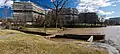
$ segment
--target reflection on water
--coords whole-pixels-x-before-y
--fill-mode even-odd
[[[97,45],[102,46],[102,47],[106,47],[108,50],[110,54],[119,54],[120,53],[120,26],[108,26],[108,27],[102,27],[102,28],[94,28],[93,30],[92,28],[89,28],[90,32],[98,32],[106,35],[105,38],[107,44],[104,44],[104,43],[103,44],[102,43],[100,44],[97,43]],[[108,46],[107,44],[109,44]],[[117,48],[115,49],[115,48]],[[116,50],[116,49],[118,49]],[[111,45],[111,46],[110,46]],[[113,46],[113,47],[112,47]],[[114,47],[115,47],[115,48]],[[118,50],[118,51],[117,51]],[[119,52],[119,53],[118,53]]]
[[[105,34],[105,40],[111,40],[116,44],[120,46],[120,38],[119,40],[120,36],[120,26],[107,26],[109,27],[96,28],[69,28],[66,30],[62,32],[59,33],[64,34]]]
[[[73,33],[74,34],[79,34],[83,33],[84,34],[88,34],[93,33],[91,34],[95,33],[100,34],[105,34],[105,39],[108,40],[112,40],[112,41],[116,43],[114,44],[120,45],[120,26],[107,26],[109,27],[96,28],[81,28],[69,29],[69,31],[65,31],[64,33],[69,33],[67,34],[71,33],[69,34]]]
[[[72,29],[74,28],[69,28],[66,30],[60,33],[67,34],[105,34],[105,39],[107,44],[103,43],[95,43],[97,44],[94,44],[99,46],[106,47],[107,48],[110,54],[116,54],[120,54],[120,30],[120,26],[107,26],[109,27],[95,28],[76,28]],[[61,39],[59,40],[64,42],[67,41],[74,41],[71,39],[66,39],[62,38],[64,39]],[[53,41],[56,40],[55,41],[60,39],[52,39]],[[118,53],[118,52],[119,52],[119,53]]]
[[[120,36],[120,26],[109,26],[105,28],[104,27],[104,32],[106,35],[106,40],[110,39],[111,40],[115,42],[115,44],[120,45],[120,38],[119,40]]]
[[[73,29],[76,31],[78,31],[78,33],[82,33],[80,32],[85,33],[98,33],[105,34],[105,39],[107,44],[101,43],[97,43],[94,45],[103,46],[101,47],[106,47],[108,50],[110,54],[120,54],[120,26],[107,26],[109,27],[95,28],[85,28],[75,29],[77,30]],[[108,46],[108,44],[109,44],[109,45]],[[110,45],[111,45],[111,46],[110,47]],[[114,47],[115,47],[115,48],[114,49]]]
[[[109,27],[96,28],[73,28],[75,29],[71,28],[68,28],[68,30],[61,32],[64,34],[105,34],[106,35],[105,38],[107,41],[109,39],[115,42],[115,43],[120,45],[120,38],[119,40],[120,36],[120,26],[107,26]]]
[[[105,39],[107,44],[104,43],[101,43],[101,44],[97,43],[96,45],[98,45],[98,46],[106,47],[108,50],[110,54],[119,54],[117,50],[119,50],[120,53],[120,26],[108,26],[108,27],[102,27],[102,28],[75,28],[73,29],[73,28],[70,28],[67,30],[61,33],[63,33],[65,34],[66,33],[66,34],[81,34],[82,33],[82,34],[93,34],[94,32],[95,34],[105,34]],[[112,45],[110,46],[110,45]],[[114,47],[116,47],[114,48]],[[115,48],[117,48],[115,49]],[[116,49],[118,49],[116,50]],[[109,44],[109,45],[108,45]],[[113,47],[112,47],[113,46]]]

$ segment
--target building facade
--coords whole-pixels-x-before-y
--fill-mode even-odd
[[[62,8],[60,12],[58,12],[58,20],[57,18],[58,22],[58,25],[61,26],[69,26],[74,24],[77,23],[79,17],[78,16],[78,10],[75,8]],[[54,13],[56,13],[55,9],[52,9],[52,10],[48,12],[48,14],[51,21],[52,19],[52,23],[53,21],[55,26],[56,16],[55,18],[56,14]],[[60,10],[60,9],[59,8],[59,10]]]
[[[90,12],[86,13],[80,13],[79,16],[79,23],[86,23],[90,24],[99,23],[100,21],[100,19],[99,19],[97,14],[93,12]]]
[[[112,25],[120,25],[120,17],[116,17],[118,18],[110,18],[109,20],[109,24]]]
[[[64,8],[59,12],[58,13],[58,25],[67,26],[79,26],[77,27],[82,26],[80,25],[85,23],[86,24],[101,24],[99,23],[103,22],[103,18],[98,17],[97,13],[93,12],[82,13],[78,13],[80,12],[75,8]],[[49,18],[54,21],[52,22],[55,23],[56,19],[55,18],[56,13],[55,15],[55,10],[54,9],[47,14],[50,15]],[[55,25],[56,24],[54,24],[54,25]]]
[[[45,19],[43,18],[45,18],[45,14],[44,16],[45,12],[44,9],[37,5],[31,2],[14,2],[13,5],[13,9],[12,7],[13,12],[13,16],[15,23],[19,24],[23,23],[26,24],[30,24],[43,23],[38,21]]]
[[[59,17],[62,21],[64,26],[65,25],[73,25],[77,24],[79,19],[78,14],[78,10],[75,8],[63,8],[59,14],[60,17]]]

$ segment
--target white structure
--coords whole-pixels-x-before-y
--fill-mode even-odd
[[[0,26],[2,24],[2,20],[0,18]]]
[[[38,18],[40,21],[41,18],[45,18],[44,13],[45,15],[45,13],[44,9],[37,5],[31,2],[14,2],[13,5],[13,9],[12,7],[13,13],[13,17],[16,22],[23,22],[27,24],[30,24],[36,22]]]

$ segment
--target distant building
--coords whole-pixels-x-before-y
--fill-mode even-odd
[[[2,18],[0,20],[0,26],[2,26],[6,23],[6,19]]]
[[[112,25],[120,25],[120,17],[115,17],[117,18],[110,18],[109,20],[109,24]]]
[[[0,25],[6,22],[6,19],[5,18],[1,18],[0,21]]]
[[[97,14],[93,12],[90,12],[86,13],[80,13],[79,16],[79,23],[84,23],[93,24],[101,22],[100,21],[100,19],[99,19]]]
[[[58,25],[63,25],[61,26],[66,25],[72,25],[76,23],[77,23],[79,17],[78,16],[78,10],[75,8],[62,8],[60,12],[58,12]],[[52,18],[50,19],[55,21],[55,9],[52,9],[52,10],[48,12],[49,16],[49,18]],[[59,10],[60,10],[60,9],[59,8]],[[55,23],[55,22],[54,21],[54,23]]]
[[[0,18],[0,26],[2,24],[2,20]]]
[[[71,26],[75,26],[73,25],[78,26],[84,23],[91,24],[97,24],[103,22],[104,22],[104,18],[102,18],[98,17],[97,13],[93,12],[82,13],[78,13],[80,12],[75,8],[65,8],[61,9],[61,10],[62,11],[58,12],[58,25],[62,25],[60,24],[67,26],[65,25]],[[47,17],[51,19],[52,23],[54,23],[55,26],[55,20],[56,22],[55,18],[56,20],[55,15],[55,9],[52,10],[48,12],[49,17]],[[53,20],[53,21],[52,22],[52,20]]]
[[[105,19],[104,23],[105,25],[109,25],[109,19]]]
[[[17,24],[23,23],[28,24],[30,24],[41,23],[39,22],[38,21],[45,18],[44,13],[45,15],[45,13],[44,9],[35,4],[31,2],[14,2],[13,5],[13,9],[12,7],[13,12],[13,16],[14,20]]]
[[[60,17],[58,18],[62,19],[63,25],[73,25],[77,24],[79,19],[78,14],[78,10],[75,8],[63,8],[59,14]]]

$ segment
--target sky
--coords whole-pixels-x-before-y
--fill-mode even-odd
[[[76,8],[80,11],[78,12],[96,12],[99,14],[97,15],[104,16],[107,18],[116,17],[120,17],[120,11],[119,13],[120,7],[120,0],[69,0],[66,5],[66,7],[69,7]],[[12,14],[11,8],[12,8],[13,1],[11,0],[7,0],[6,4],[5,1],[6,0],[0,0],[0,17],[5,17],[4,10],[7,9],[9,14],[8,15],[9,18]],[[37,4],[43,8],[48,9],[49,6],[50,7],[54,8],[54,7],[51,0],[16,0],[17,2],[22,1],[30,1],[35,3],[36,4]],[[5,9],[4,7],[5,5]],[[48,7],[46,7],[47,5]]]

